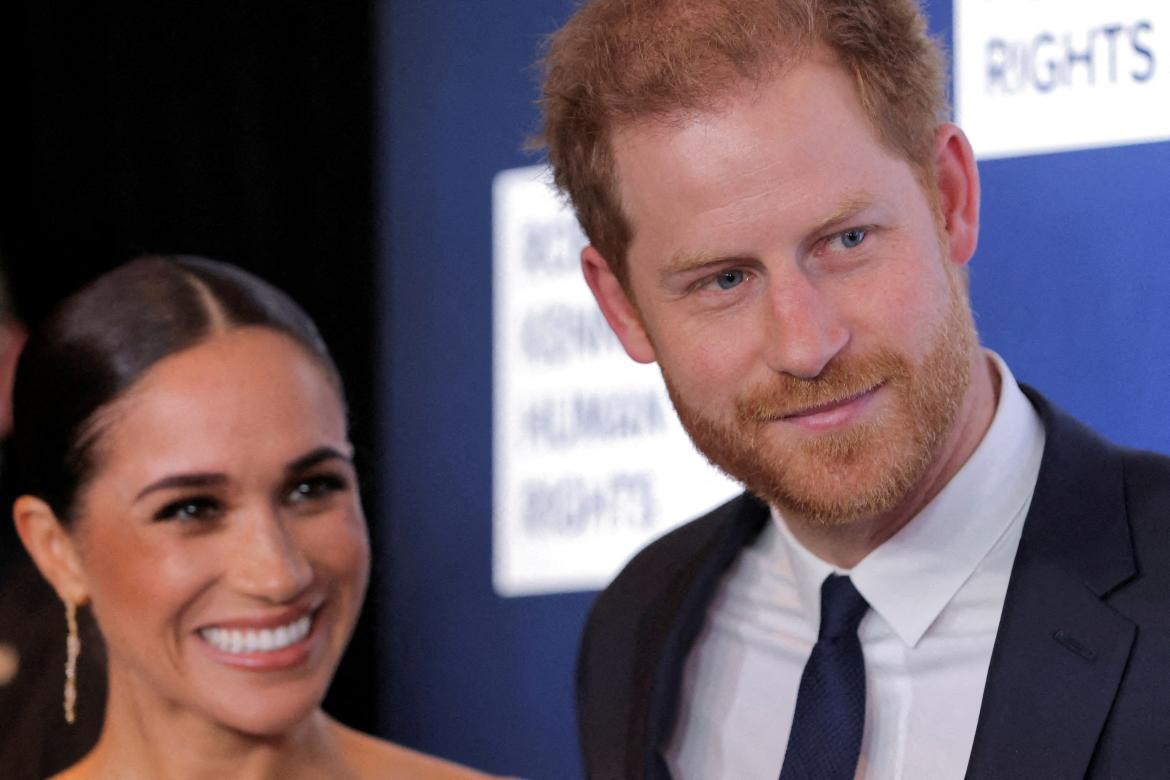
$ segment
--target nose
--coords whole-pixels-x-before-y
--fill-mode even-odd
[[[233,584],[241,593],[275,604],[291,602],[310,585],[313,577],[313,570],[301,547],[276,510],[253,510],[242,525],[244,532],[237,540],[231,553],[232,561],[230,569]]]
[[[768,304],[765,308],[766,362],[773,370],[803,379],[815,378],[835,356],[841,352],[850,341],[850,331],[841,318],[836,302],[800,271],[772,279],[768,292]]]

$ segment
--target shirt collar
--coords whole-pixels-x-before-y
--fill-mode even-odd
[[[1034,488],[1044,444],[1044,429],[1035,411],[1021,391],[1006,364],[995,352],[986,352],[1001,377],[1000,397],[991,425],[975,451],[945,487],[910,522],[848,572],[858,590],[907,645],[914,647],[1016,518],[1026,511]],[[798,595],[806,616],[816,625],[819,621],[821,583],[828,574],[841,570],[815,556],[793,537],[775,506],[771,513],[782,547],[786,549]]]

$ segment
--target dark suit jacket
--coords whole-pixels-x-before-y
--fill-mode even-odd
[[[1026,388],[1048,432],[1040,472],[1013,568],[991,661],[967,775],[971,778],[1170,778],[1170,458],[1113,446]],[[577,672],[578,725],[588,778],[669,778],[662,756],[674,725],[682,670],[719,581],[741,550],[753,541],[768,520],[767,506],[747,493],[654,542],[635,557],[593,605],[582,640]]]

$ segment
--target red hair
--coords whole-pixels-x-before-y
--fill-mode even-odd
[[[745,80],[761,80],[800,61],[814,45],[827,47],[853,78],[862,105],[882,143],[913,165],[924,186],[932,180],[934,132],[947,115],[943,60],[939,47],[927,34],[925,21],[915,0],[593,0],[587,3],[550,39],[543,62],[545,74],[542,96],[544,120],[541,136],[557,186],[570,197],[584,232],[624,285],[628,282],[626,255],[634,229],[620,209],[612,147],[613,133],[622,126],[688,111],[707,109]]]

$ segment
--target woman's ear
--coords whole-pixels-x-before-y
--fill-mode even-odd
[[[17,531],[25,547],[43,576],[48,580],[63,601],[79,605],[87,603],[89,595],[75,539],[62,525],[50,506],[41,499],[28,495],[23,495],[14,502],[13,516]]]

